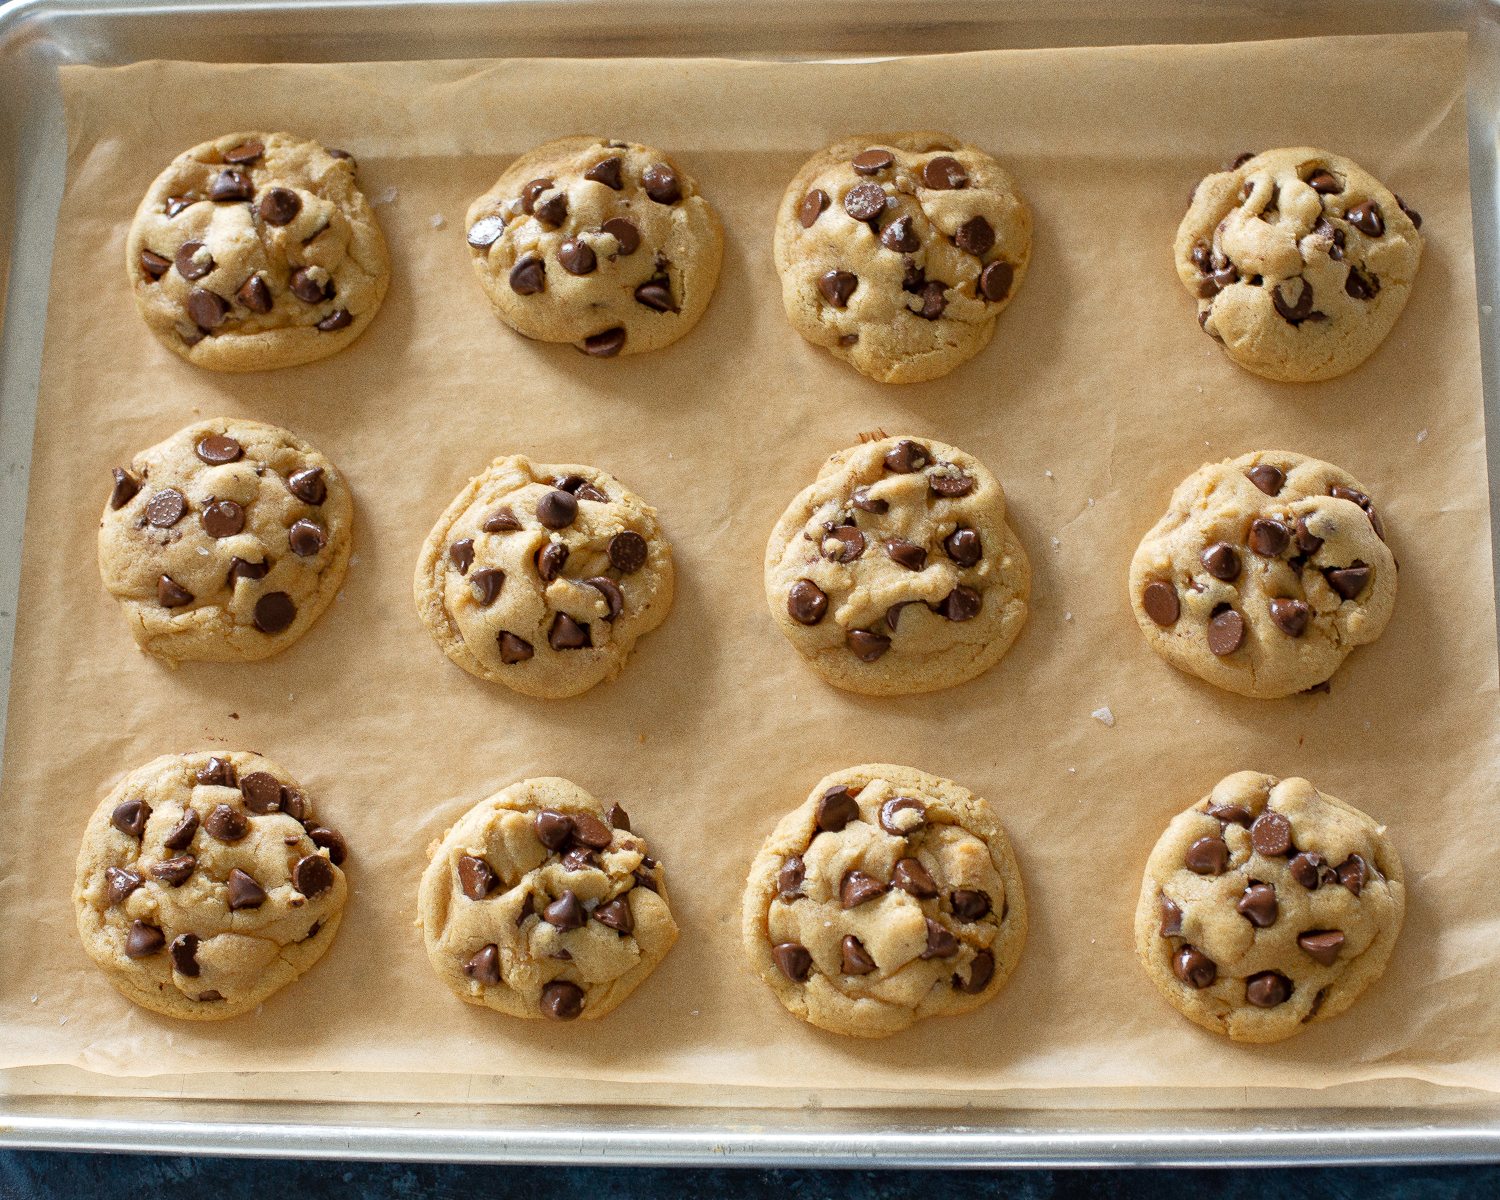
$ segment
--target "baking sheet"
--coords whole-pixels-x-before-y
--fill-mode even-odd
[[[1441,35],[1201,47],[998,53],[853,65],[631,62],[64,69],[70,140],[35,446],[3,798],[10,826],[0,896],[30,917],[0,930],[6,970],[0,1065],[62,1063],[126,1075],[223,1070],[487,1071],[633,1082],[978,1092],[1070,1086],[1319,1086],[1384,1077],[1495,1087],[1494,900],[1472,881],[1494,844],[1495,648],[1463,104],[1463,38]],[[743,872],[765,832],[827,769],[887,757],[952,777],[992,800],[1015,841],[1034,909],[1032,939],[1010,988],[982,1012],[876,1044],[848,1043],[790,1020],[740,963],[736,909]],[[253,1017],[192,1030],[135,1009],[111,991],[78,950],[68,897],[78,830],[112,781],[156,752],[220,744],[260,749],[293,771],[350,838],[354,898],[329,958]],[[1167,820],[1230,769],[1300,773],[1391,824],[1412,882],[1408,925],[1386,976],[1349,1015],[1275,1048],[1234,1047],[1186,1025],[1161,1002],[1132,959],[1129,922],[1144,856]],[[758,566],[768,528],[825,455],[873,427],[937,436],[979,454],[1004,482],[1035,572],[1032,620],[1000,668],[959,690],[891,701],[838,694],[804,670],[763,613]],[[942,381],[899,390],[863,381],[787,329],[769,256],[769,224],[783,184],[809,152],[853,129],[941,127],[991,149],[1023,182],[1038,222],[1033,270],[988,350]],[[1404,571],[1396,616],[1380,644],[1356,653],[1327,696],[1268,705],[1218,693],[1156,661],[1134,629],[1123,588],[1130,552],[1179,479],[1204,460],[1276,444],[1340,462],[1376,494]],[[135,315],[119,264],[135,200],[174,152],[231,127],[289,127],[355,151],[392,247],[396,271],[385,309],[360,344],[326,364],[237,379],[199,373],[158,347]],[[167,669],[138,656],[93,571],[93,529],[111,465],[203,414],[276,420],[338,461],[356,488],[359,556],[342,598],[298,647],[264,665]],[[410,921],[424,846],[474,801],[518,777],[559,773],[626,807],[669,868],[683,941],[629,1003],[598,1025],[521,1024],[457,1003],[431,974]],[[543,461],[596,461],[658,507],[679,559],[678,607],[617,680],[577,700],[542,706],[472,680],[444,661],[411,612],[409,573],[422,538],[452,494],[493,455],[520,449]],[[1254,380],[1209,347],[1171,270],[1170,241],[1192,182],[1242,148],[1319,143],[1361,161],[1424,213],[1428,248],[1412,302],[1384,349],[1346,379],[1304,390]],[[603,363],[515,338],[491,317],[469,270],[460,213],[523,148],[580,129],[639,139],[670,149],[720,209],[726,228],[726,268],[710,313],[688,339],[664,353]],[[1318,103],[1284,81],[1317,78]],[[1109,729],[1087,715],[1105,702],[1117,718]]]

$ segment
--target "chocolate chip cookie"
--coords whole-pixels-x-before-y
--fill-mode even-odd
[[[766,550],[765,586],[772,617],[796,649],[825,680],[841,688],[867,695],[899,695],[930,691],[964,682],[986,671],[1004,655],[1025,622],[1030,583],[1029,562],[1006,518],[1005,493],[981,462],[960,450],[929,439],[893,437],[849,448],[828,458],[814,483],[796,497],[776,525]]]
[[[1198,303],[1198,324],[1241,366],[1270,380],[1301,382],[1333,379],[1359,366],[1387,336],[1408,300],[1423,250],[1420,215],[1351,160],[1306,146],[1241,156],[1229,170],[1210,175],[1197,186],[1177,235],[1174,251],[1179,279]]]
[[[1302,778],[1283,779],[1245,770],[1221,780],[1206,799],[1174,818],[1149,857],[1135,919],[1136,949],[1143,967],[1170,1003],[1196,1024],[1240,1042],[1273,1042],[1298,1034],[1307,1024],[1340,1014],[1383,973],[1403,920],[1405,899],[1401,862],[1383,827],[1349,804],[1320,792]]]
[[[605,358],[663,348],[687,334],[704,313],[716,285],[722,257],[722,232],[717,214],[691,178],[659,150],[643,145],[576,135],[544,144],[521,156],[469,210],[465,227],[476,273],[499,318],[525,337],[548,342],[568,342],[591,356]]]
[[[127,270],[138,307],[149,328],[170,350],[198,366],[225,371],[254,371],[302,364],[332,355],[353,342],[373,319],[389,283],[390,264],[385,242],[369,203],[355,183],[356,163],[350,155],[286,133],[233,133],[181,153],[155,181],[139,205],[127,239]]]
[[[882,382],[905,383],[940,378],[988,345],[998,316],[1022,284],[1029,260],[1033,224],[1025,202],[1010,175],[986,152],[942,133],[922,131],[852,137],[829,146],[803,165],[782,198],[775,229],[774,252],[787,318],[801,335],[869,377]]]
[[[352,498],[343,476],[324,455],[285,429],[253,421],[221,418],[195,424],[136,456],[127,467],[113,467],[113,485],[100,522],[98,562],[106,589],[120,602],[139,647],[174,666],[183,660],[246,661],[274,655],[300,638],[328,606],[342,585],[351,550]]]
[[[662,960],[677,938],[662,867],[618,804],[605,805],[565,778],[538,778],[515,783],[471,808],[429,851],[430,862],[422,877],[418,902],[427,953],[438,976],[461,1000],[519,1017],[564,1021],[601,1018],[627,998]]]
[[[1324,685],[1356,646],[1377,640],[1390,618],[1396,593],[1397,567],[1376,508],[1363,485],[1336,466],[1290,451],[1261,451],[1202,467],[1175,489],[1168,512],[1142,540],[1131,563],[1130,590],[1136,618],[1151,647],[1172,665],[1240,695],[1275,699]]]
[[[1006,834],[987,803],[955,783],[904,766],[869,764],[835,772],[819,782],[805,802],[778,823],[751,866],[742,907],[742,939],[751,964],[789,1011],[821,1029],[856,1037],[884,1037],[904,1030],[923,1017],[966,1013],[993,998],[1004,986],[1020,956],[1027,930],[1027,909],[1017,864]]]
[[[499,458],[465,488],[442,515],[423,546],[414,581],[415,602],[422,621],[448,657],[474,675],[538,698],[574,696],[619,673],[636,640],[665,621],[673,599],[674,577],[671,548],[657,524],[656,513],[610,474],[588,466],[535,464],[521,454]]]
[[[153,1012],[189,1020],[218,1020],[248,1011],[311,968],[330,947],[347,897],[344,837],[316,821],[312,799],[283,768],[254,753],[215,751],[160,756],[131,773],[103,800],[89,821],[77,862],[73,896],[81,943],[119,993]]]

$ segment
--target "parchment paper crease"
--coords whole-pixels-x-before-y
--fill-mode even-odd
[[[985,53],[847,65],[690,61],[526,61],[297,66],[65,67],[70,152],[50,297],[4,772],[0,944],[0,1065],[73,1064],[117,1076],[210,1071],[420,1071],[859,1092],[949,1089],[957,1100],[1019,1087],[1318,1087],[1384,1077],[1500,1089],[1500,932],[1497,667],[1460,34],[1230,45]],[[840,1039],[791,1020],[741,963],[737,898],[761,837],[828,769],[888,759],[957,779],[992,801],[1015,842],[1035,917],[1011,986],[985,1010],[874,1044]],[[159,753],[216,745],[260,750],[293,771],[349,840],[353,893],[341,935],[323,963],[252,1017],[190,1027],[141,1011],[117,996],[79,950],[68,892],[85,818],[121,774]],[[1192,1027],[1161,1002],[1131,953],[1131,914],[1145,856],[1169,818],[1237,768],[1303,775],[1389,824],[1406,865],[1411,907],[1388,973],[1349,1014],[1279,1046],[1238,1047]],[[828,454],[876,428],[930,435],[971,450],[1002,479],[1035,573],[1032,617],[1002,665],[972,684],[929,696],[873,701],[834,691],[804,668],[764,613],[760,556],[773,521]],[[945,379],[904,389],[870,383],[796,337],[783,318],[771,257],[771,220],[784,183],[813,149],[855,131],[946,129],[994,152],[1022,183],[1037,219],[1033,269],[986,352]],[[1202,463],[1265,446],[1300,450],[1343,465],[1372,489],[1402,567],[1396,615],[1380,643],[1355,652],[1327,695],[1259,703],[1215,690],[1159,662],[1135,629],[1125,589],[1129,555],[1181,479]],[[233,378],[196,370],[161,349],[135,314],[121,259],[137,198],[174,153],[226,130],[286,128],[355,152],[395,259],[386,307],[351,351],[304,368]],[[357,556],[341,599],[297,647],[263,664],[166,668],[138,653],[95,570],[94,530],[113,466],[199,417],[223,412],[288,425],[335,459],[356,489]],[[612,1017],[568,1026],[510,1020],[454,1000],[430,972],[412,916],[425,847],[471,804],[516,779],[557,773],[626,808],[668,867],[682,939],[659,971]],[[677,607],[616,680],[570,702],[538,703],[468,677],[443,657],[415,618],[409,584],[419,544],[450,498],[495,455],[521,451],[541,461],[598,463],[656,506],[678,557]],[[1423,213],[1427,249],[1410,306],[1383,349],[1343,380],[1304,387],[1270,384],[1232,366],[1200,331],[1171,265],[1171,242],[1192,184],[1240,151],[1305,143],[1352,156]],[[720,289],[700,327],[669,351],[607,362],[515,337],[493,317],[470,270],[461,214],[519,151],[575,131],[626,137],[670,150],[721,211],[728,243]]]

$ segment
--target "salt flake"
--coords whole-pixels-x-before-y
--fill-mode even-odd
[[[1100,721],[1106,726],[1111,727],[1115,724],[1115,719],[1111,711],[1106,705],[1090,713],[1092,717]]]
[[[1070,621],[1072,616],[1071,611],[1065,612],[1064,619]]]
[[[1416,437],[1416,440],[1419,444],[1425,440],[1428,434],[1427,428],[1423,428]]]
[[[430,221],[433,228],[441,228],[444,224],[444,216],[440,213],[436,213],[431,216]]]
[[[396,187],[390,186],[385,189],[370,201],[372,205],[377,206],[394,202],[397,198],[399,193]]]

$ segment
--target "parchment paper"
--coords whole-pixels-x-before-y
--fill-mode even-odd
[[[647,1085],[822,1089],[832,1094],[948,1092],[957,1102],[1021,1087],[1322,1087],[1384,1077],[1500,1089],[1497,666],[1465,128],[1462,35],[995,53],[841,65],[690,61],[531,61],[303,66],[165,65],[63,69],[70,139],[34,453],[3,791],[0,1065],[72,1064],[110,1075],[224,1071],[483,1072]],[[1028,945],[1011,985],[982,1011],[875,1043],[841,1039],[795,1021],[741,962],[738,903],[745,870],[766,831],[829,769],[888,759],[957,779],[991,801],[1014,838],[1034,916]],[[260,750],[293,771],[349,840],[353,894],[337,944],[310,974],[243,1019],[192,1027],[144,1012],[115,995],[78,947],[69,892],[87,815],[122,774],[159,753],[217,745]],[[1132,955],[1131,918],[1145,856],[1169,818],[1238,768],[1302,775],[1389,823],[1406,865],[1410,911],[1387,975],[1348,1014],[1278,1046],[1239,1047],[1189,1025],[1160,999]],[[764,609],[760,562],[769,528],[827,454],[878,428],[946,439],[980,456],[1004,483],[1036,577],[1028,626],[1000,666],[969,685],[922,697],[867,700],[822,685],[781,638]],[[943,380],[904,388],[869,383],[795,335],[784,320],[771,258],[771,220],[785,182],[810,152],[851,131],[946,129],[993,151],[1023,184],[1037,220],[1033,269],[987,350]],[[393,252],[393,283],[381,314],[354,348],[319,365],[236,378],[193,369],[158,346],[134,311],[122,266],[125,232],[140,194],[176,152],[226,130],[297,130],[355,153]],[[1403,570],[1394,619],[1379,643],[1355,652],[1326,695],[1260,703],[1213,689],[1157,660],[1135,628],[1126,593],[1128,558],[1181,479],[1202,463],[1265,446],[1300,450],[1345,466],[1375,495]],[[288,425],[335,459],[355,487],[358,555],[341,598],[297,647],[263,664],[165,667],[139,654],[96,575],[94,532],[113,466],[199,417],[223,412]],[[516,779],[557,773],[626,808],[668,868],[682,940],[654,976],[609,1019],[567,1026],[511,1020],[455,1000],[430,972],[412,917],[425,846],[473,803]],[[414,616],[410,574],[422,539],[454,493],[495,455],[518,450],[541,461],[598,463],[656,506],[677,554],[679,598],[665,626],[641,642],[621,678],[572,701],[539,703],[469,677],[443,657]],[[1303,387],[1266,383],[1230,364],[1201,332],[1172,268],[1171,241],[1193,182],[1240,151],[1304,143],[1352,156],[1422,211],[1428,246],[1410,305],[1383,349],[1343,380]],[[470,269],[461,214],[522,149],[585,130],[666,147],[720,209],[727,237],[720,289],[699,328],[668,351],[605,362],[515,337],[492,316]]]

